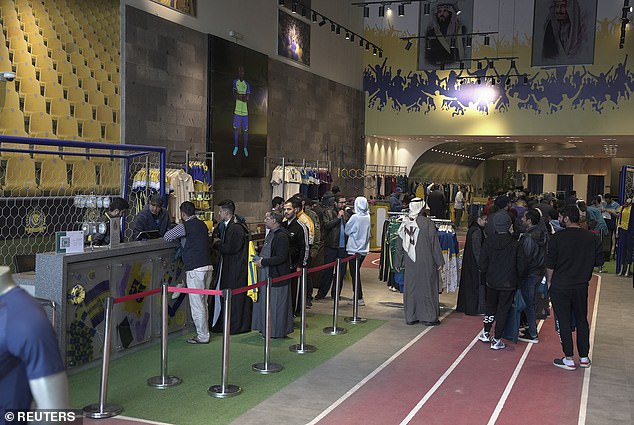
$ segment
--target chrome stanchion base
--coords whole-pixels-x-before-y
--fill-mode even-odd
[[[273,363],[269,363],[268,365],[268,369],[266,368],[265,363],[261,362],[260,363],[256,363],[252,365],[252,370],[260,373],[261,374],[270,374],[280,372],[283,368],[283,366],[279,364]]]
[[[234,385],[226,385],[223,393],[222,385],[215,385],[208,388],[208,395],[217,398],[227,398],[232,397],[238,395],[242,391],[241,387]]]
[[[162,376],[155,376],[147,379],[147,384],[152,387],[162,389],[181,384],[182,380],[180,378],[173,376],[164,376],[164,380]]]
[[[347,329],[340,327],[325,327],[324,329],[323,327],[323,332],[327,334],[334,335],[343,334],[347,333]]]
[[[123,410],[123,406],[116,404],[105,404],[103,410],[100,409],[100,404],[96,403],[84,407],[83,410],[84,416],[89,418],[96,419],[101,419],[113,417],[119,415]]]
[[[345,320],[344,321],[351,324],[359,324],[367,322],[367,319],[365,318],[361,318],[357,317],[356,319],[353,317],[347,317],[343,319]]]
[[[300,354],[311,353],[316,351],[316,347],[311,345],[304,344],[302,348],[302,344],[295,344],[290,346],[289,347],[289,351],[294,352]]]

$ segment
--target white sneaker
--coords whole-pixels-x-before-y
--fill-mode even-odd
[[[506,345],[501,341],[503,340],[499,339],[492,338],[491,340],[491,344],[490,348],[494,350],[500,350],[506,348]]]
[[[178,299],[181,294],[181,292],[172,292],[172,293],[171,297],[173,301],[174,300]],[[182,288],[185,286],[183,282],[179,283],[174,287],[178,288]]]
[[[364,300],[363,299],[359,299],[358,302],[358,306],[365,306]],[[349,302],[348,300],[348,305],[354,305],[354,300],[350,300]]]
[[[489,332],[485,332],[483,329],[479,335],[478,334],[478,339],[483,342],[487,343],[491,342],[491,340]]]

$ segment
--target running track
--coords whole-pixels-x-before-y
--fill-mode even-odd
[[[561,346],[553,324],[552,316],[542,323],[539,344],[532,344],[507,342],[507,349],[495,351],[476,339],[482,325],[481,318],[455,313],[445,316],[441,326],[424,329],[421,337],[377,370],[318,416],[311,424],[439,424],[466,425],[485,424],[514,425],[518,424],[563,425],[583,424],[585,420],[585,400],[581,393],[587,390],[591,368],[568,371],[556,368],[551,364],[554,358],[562,356]],[[598,288],[598,276],[593,276],[589,293],[589,319],[591,327],[591,345],[593,337],[593,325],[592,320]]]

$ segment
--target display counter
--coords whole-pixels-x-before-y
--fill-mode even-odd
[[[43,253],[37,254],[34,293],[36,297],[52,300],[58,305],[55,327],[67,368],[72,368],[101,358],[103,342],[105,312],[104,301],[107,297],[118,297],[142,292],[160,287],[163,281],[173,286],[184,278],[182,259],[176,257],[178,243],[167,243],[160,239],[127,243],[111,248],[106,247],[88,248],[83,253],[69,254]],[[113,333],[112,352],[122,351],[160,336],[160,317],[161,313],[160,294],[115,304],[113,314]],[[186,295],[180,295],[177,300],[169,299],[169,332],[182,329],[189,318]]]

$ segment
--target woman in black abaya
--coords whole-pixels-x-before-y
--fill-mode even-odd
[[[486,225],[487,217],[481,209],[478,212],[470,215],[468,223],[469,226],[466,238],[464,250],[459,288],[456,311],[464,313],[468,315],[480,315],[485,313],[485,294],[486,290],[481,274],[479,266],[481,248],[484,241],[484,226]]]

